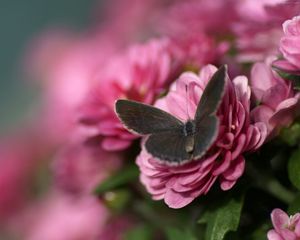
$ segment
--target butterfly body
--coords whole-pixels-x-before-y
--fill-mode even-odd
[[[196,128],[195,123],[193,120],[189,120],[184,124],[183,131],[183,135],[186,137],[185,150],[188,153],[192,153],[194,149],[194,136],[196,132]]]
[[[152,156],[165,163],[171,165],[179,165],[193,160],[197,160],[201,158],[213,144],[217,137],[219,129],[219,120],[216,113],[224,94],[227,75],[227,69],[224,65],[215,73],[205,88],[197,107],[194,119],[188,119],[185,123],[174,116],[164,111],[153,106],[129,100],[117,100],[116,105],[116,113],[123,124],[130,132],[148,136],[145,142],[145,148]]]
[[[195,124],[193,120],[189,120],[184,124],[183,131],[184,135],[186,136],[190,136],[195,134]]]

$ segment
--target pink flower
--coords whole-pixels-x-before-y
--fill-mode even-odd
[[[200,195],[207,194],[213,184],[218,178],[222,190],[229,190],[244,172],[245,162],[243,155],[244,152],[253,151],[259,147],[264,142],[266,135],[266,128],[263,123],[255,122],[250,122],[250,90],[247,82],[247,78],[243,76],[238,76],[232,82],[228,81],[227,91],[218,112],[218,116],[220,119],[220,128],[219,135],[216,141],[205,156],[200,160],[191,162],[185,165],[172,167],[164,165],[151,156],[145,149],[144,145],[142,145],[142,150],[136,161],[141,171],[140,180],[155,200],[163,199],[168,206],[172,208],[180,208],[187,205]],[[157,101],[156,106],[174,115],[183,121],[194,117],[195,110],[200,98],[206,85],[216,70],[216,67],[209,65],[203,68],[199,75],[189,72],[183,73],[175,83],[171,86],[171,90],[166,97]],[[190,90],[188,104],[186,101],[186,84]],[[187,116],[187,107],[189,110],[189,116]]]
[[[213,38],[206,35],[202,33],[198,33],[186,34],[178,33],[175,37],[171,37],[171,50],[176,58],[183,66],[192,67],[197,69],[206,64],[213,62],[218,62],[221,57],[229,48],[229,44],[225,42],[217,43]]]
[[[221,0],[209,1],[211,0],[187,0],[185,1],[178,1],[173,4],[168,8],[162,10],[160,18],[158,18],[160,25],[157,26],[165,33],[169,35],[174,36],[179,33],[183,33],[183,36],[194,32],[199,33],[205,33],[211,35],[215,35],[227,33],[230,31],[230,25],[236,18],[235,6],[237,1],[230,0],[225,2]],[[222,15],[222,18],[216,17]]]
[[[174,64],[168,51],[169,43],[167,40],[153,40],[145,44],[133,46],[123,55],[112,58],[109,62],[98,75],[98,82],[82,105],[79,118],[85,130],[88,139],[94,139],[99,138],[103,149],[111,151],[127,149],[136,137],[123,128],[114,111],[114,104],[117,99],[122,98],[126,98],[147,103],[152,103],[155,99],[164,89],[167,85],[169,79],[174,72]]]
[[[271,214],[271,217],[274,228],[268,232],[268,240],[296,240],[300,239],[300,214],[298,213],[294,215],[289,217],[285,212],[280,209],[274,209]]]
[[[65,191],[78,194],[91,194],[98,184],[109,176],[113,172],[121,167],[122,158],[119,153],[107,152],[99,148],[97,148],[78,143],[71,143],[65,147],[56,158],[52,166],[54,171],[54,177],[56,186]]]
[[[76,121],[76,113],[79,103],[81,103],[93,83],[94,75],[106,60],[117,48],[112,40],[107,39],[101,35],[93,34],[86,36],[80,36],[64,31],[52,30],[43,34],[33,42],[27,58],[27,70],[32,78],[39,81],[43,88],[42,97],[42,101],[38,115],[40,128],[46,133],[48,139],[54,142],[55,144],[64,142],[73,133]]]
[[[251,87],[254,94],[255,99],[259,104],[252,112],[252,118],[258,121],[262,121],[267,125],[269,137],[274,136],[279,128],[283,126],[287,126],[292,123],[293,119],[299,114],[300,94],[296,94],[293,89],[291,82],[282,79],[272,70],[270,65],[274,58],[269,58],[266,63],[256,63],[253,67],[251,71]]]
[[[293,2],[288,0],[247,0],[241,1],[237,5],[237,11],[239,14],[239,20],[232,24],[233,29],[237,36],[237,48],[239,49],[238,60],[240,61],[247,62],[262,61],[266,56],[278,54],[278,46],[280,39],[283,35],[281,26],[284,21],[298,14],[300,10],[300,6],[297,2]]]
[[[22,239],[31,240],[76,240],[80,239],[91,240],[98,240],[109,216],[109,213],[105,206],[98,200],[94,197],[88,196],[74,198],[64,194],[53,192],[38,202],[37,202],[24,211],[24,213],[17,216],[13,225],[14,231],[22,235]]]
[[[218,0],[214,1],[205,0],[201,1],[196,0],[188,0],[186,1],[178,1],[166,8],[161,10],[160,14],[157,21],[158,22],[157,27],[162,34],[168,36],[171,40],[173,44],[172,49],[179,55],[178,57],[183,61],[185,65],[191,65],[198,68],[206,64],[214,62],[218,62],[221,57],[229,48],[229,44],[226,42],[219,42],[215,40],[215,35],[222,33],[228,33],[230,24],[229,23],[235,19],[234,6],[234,1],[230,1],[226,2]],[[219,15],[222,15],[222,18],[215,18]],[[223,11],[225,7],[227,11]]]
[[[290,20],[288,20],[283,23],[283,27],[284,35],[281,39],[280,44],[280,50],[282,53],[285,59],[298,68],[300,68],[300,16],[296,16]]]

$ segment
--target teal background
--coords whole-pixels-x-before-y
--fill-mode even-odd
[[[4,0],[0,0],[0,28],[1,32],[0,37],[0,126],[0,134],[5,132],[13,126],[16,127],[22,122],[31,105],[36,101],[39,92],[26,82],[20,71],[22,58],[25,48],[33,37],[46,30],[52,27],[64,26],[74,30],[79,30],[91,23],[92,13],[95,13],[94,6],[99,6],[104,1],[88,0]]]

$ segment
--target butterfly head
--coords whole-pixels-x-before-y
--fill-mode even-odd
[[[195,122],[193,120],[189,120],[184,124],[183,128],[183,132],[184,136],[191,136],[195,134]]]

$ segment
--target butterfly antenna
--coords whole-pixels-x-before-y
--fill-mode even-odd
[[[185,85],[186,95],[186,113],[188,117],[189,120],[189,112],[188,105],[189,107],[188,100],[189,100],[188,97],[188,85]]]

